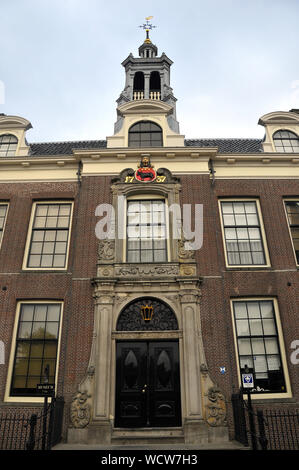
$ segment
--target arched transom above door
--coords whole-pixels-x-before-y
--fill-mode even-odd
[[[178,330],[178,324],[176,316],[170,307],[161,300],[149,297],[143,297],[132,302],[125,307],[120,314],[117,322],[116,331],[153,331],[174,330]]]

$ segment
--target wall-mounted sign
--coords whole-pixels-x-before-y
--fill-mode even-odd
[[[254,386],[253,378],[253,374],[251,373],[245,373],[247,374],[242,374],[242,384],[243,388],[253,388]]]
[[[37,384],[37,390],[40,394],[40,396],[48,396],[50,397],[54,395],[55,389],[55,384],[43,383],[39,384]]]

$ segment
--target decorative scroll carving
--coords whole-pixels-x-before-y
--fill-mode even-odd
[[[226,409],[225,398],[221,390],[217,387],[213,386],[209,388],[207,396],[208,400],[206,407],[207,416],[206,419],[209,425],[214,427],[226,425]]]
[[[170,266],[166,265],[148,266],[150,265],[128,265],[123,267],[116,267],[116,272],[115,270],[117,276],[130,277],[151,276],[162,276],[160,275],[174,276],[179,274],[178,266],[174,265]]]
[[[164,178],[166,179],[162,181],[165,183],[178,183],[180,182],[180,178],[172,175],[171,171],[166,168],[159,168],[157,171],[157,176],[161,177],[162,176],[166,177]]]
[[[135,171],[131,168],[127,168],[123,170],[122,170],[118,176],[114,178],[113,177],[111,181],[113,184],[118,183],[124,183],[127,177],[127,176],[134,177],[135,173]]]
[[[76,428],[85,428],[89,424],[91,416],[90,404],[86,402],[90,396],[86,391],[82,392],[79,391],[74,398],[71,404],[71,408],[70,415],[72,425]]]
[[[143,298],[129,304],[124,309],[119,316],[116,329],[118,331],[133,331],[166,330],[178,330],[178,325],[177,320],[175,315],[168,305],[158,300],[150,298]],[[146,305],[153,307],[153,313],[152,320],[148,321],[144,321],[141,314],[141,308]]]
[[[110,239],[99,240],[98,251],[99,262],[100,261],[110,261],[114,260],[115,246],[115,241]]]
[[[195,251],[193,250],[186,250],[185,247],[185,243],[186,241],[183,237],[182,239],[178,241],[178,250],[179,258],[185,261],[188,260],[194,260],[195,256]]]

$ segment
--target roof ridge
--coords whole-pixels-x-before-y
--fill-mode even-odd
[[[29,143],[29,145],[33,145],[50,144],[66,144],[84,142],[91,142],[106,141],[106,139],[87,139],[85,140],[80,140],[72,141],[74,140],[66,141],[57,141],[39,142],[33,142]]]
[[[254,140],[254,141],[258,140],[262,141],[262,138],[255,137],[257,138],[249,137],[248,138],[246,137],[242,138],[238,137],[233,138],[217,137],[207,137],[203,138],[185,138],[185,140],[227,140],[225,141],[232,140],[238,140],[242,141],[247,140]]]

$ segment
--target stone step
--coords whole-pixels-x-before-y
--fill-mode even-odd
[[[130,430],[124,428],[112,431],[111,442],[114,445],[129,445],[133,442],[140,445],[155,444],[161,444],[161,439],[163,439],[163,444],[184,443],[184,433],[182,428],[140,428],[137,430]]]

